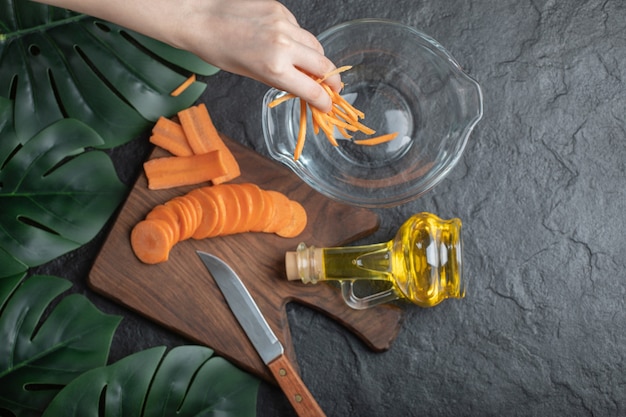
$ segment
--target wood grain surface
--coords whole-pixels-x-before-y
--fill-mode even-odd
[[[287,168],[228,138],[223,137],[241,164],[242,174],[235,182],[253,182],[265,189],[281,191],[304,206],[309,217],[307,229],[295,239],[285,239],[272,234],[249,233],[202,240],[185,240],[174,247],[167,262],[155,265],[145,265],[135,257],[130,246],[129,237],[132,227],[157,204],[189,191],[191,187],[172,190],[149,191],[144,174],[140,175],[121,210],[89,274],[88,283],[94,290],[114,300],[195,342],[206,345],[241,368],[269,381],[275,382],[231,312],[215,283],[194,251],[199,250],[214,254],[228,263],[242,279],[284,347],[287,358],[297,367],[285,306],[290,302],[297,302],[323,313],[345,326],[375,351],[386,351],[397,336],[402,320],[402,310],[395,306],[381,306],[362,311],[353,310],[345,305],[337,288],[326,284],[308,285],[286,281],[284,253],[294,249],[300,241],[319,246],[333,246],[345,244],[370,234],[379,227],[378,215],[370,210],[345,205],[326,198],[309,187]],[[150,157],[158,156],[163,152],[157,148]]]

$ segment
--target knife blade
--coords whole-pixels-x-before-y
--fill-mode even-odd
[[[299,416],[306,417],[325,416],[325,414],[295,370],[284,352],[284,348],[268,324],[258,306],[241,280],[227,263],[215,256],[201,251],[196,251],[198,255],[222,292],[231,310],[261,358],[275,378],[278,384]]]

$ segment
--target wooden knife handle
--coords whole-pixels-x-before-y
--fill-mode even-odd
[[[298,416],[303,417],[324,417],[326,416],[293,367],[286,356],[284,354],[268,364],[270,370],[276,379],[278,384],[294,408]]]

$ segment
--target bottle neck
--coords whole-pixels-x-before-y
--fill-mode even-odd
[[[314,284],[320,281],[371,280],[393,281],[391,265],[391,242],[359,246],[343,247],[317,248],[313,246],[307,247],[304,243],[299,244],[295,252],[287,252],[286,259],[287,276],[289,280],[300,280],[304,283],[310,283]]]

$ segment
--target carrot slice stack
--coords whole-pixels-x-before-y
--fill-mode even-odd
[[[289,199],[285,194],[275,191],[262,189],[254,184],[248,183],[238,184],[231,183],[197,188],[184,195],[174,197],[163,204],[155,206],[131,231],[131,245],[136,256],[143,262],[149,264],[164,262],[169,258],[169,253],[176,243],[188,239],[201,239],[247,232],[258,232],[273,233],[281,237],[290,238],[296,237],[306,228],[307,222],[306,210],[299,202]]]

